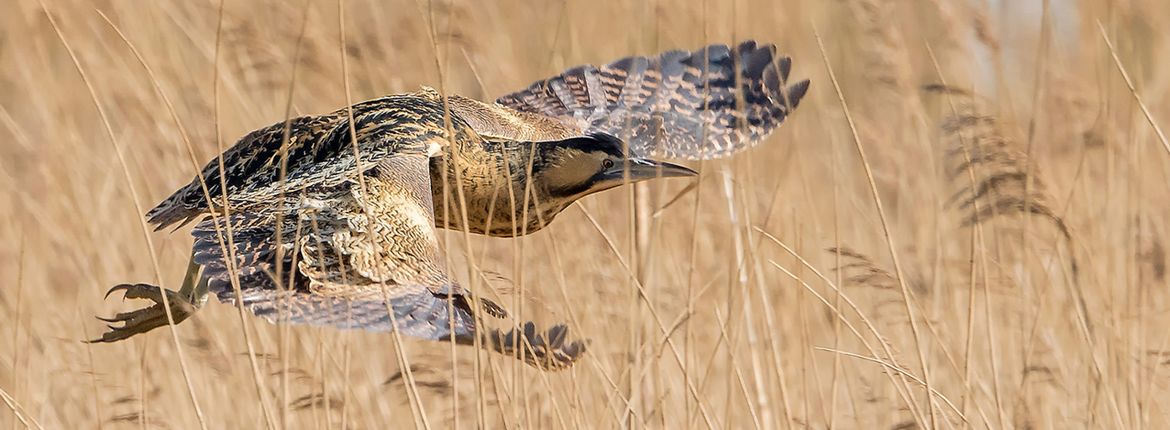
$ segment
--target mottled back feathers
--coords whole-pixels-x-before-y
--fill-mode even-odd
[[[362,165],[357,167],[347,110],[341,109],[325,115],[295,118],[288,121],[289,135],[287,146],[282,148],[286,125],[283,121],[255,131],[242,138],[222,155],[226,173],[223,178],[231,205],[245,208],[254,204],[266,204],[282,193],[292,195],[315,186],[331,186],[355,178],[358,173],[373,167],[379,160],[392,155],[426,155],[434,152],[433,146],[442,145],[445,140],[442,105],[426,97],[413,94],[389,96],[356,104],[352,108],[354,127]],[[210,209],[198,177],[147,213],[147,219],[159,229],[197,217]],[[200,171],[217,209],[223,205],[219,160],[214,158]]]

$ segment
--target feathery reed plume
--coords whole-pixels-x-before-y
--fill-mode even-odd
[[[894,274],[878,265],[872,258],[860,252],[846,246],[826,248],[826,251],[833,254],[838,254],[842,257],[840,265],[833,270],[843,272],[843,286],[866,286],[883,290],[896,290],[898,286],[898,280]],[[918,274],[911,272],[906,274],[906,283],[918,293],[927,293],[927,287]]]
[[[997,217],[1031,214],[1049,221],[1067,241],[1072,242],[1072,235],[1066,221],[1051,208],[1052,199],[1043,177],[1035,166],[1031,166],[1024,152],[1017,142],[1006,135],[995,117],[985,113],[979,106],[979,100],[965,90],[932,84],[923,87],[927,92],[946,95],[955,101],[955,111],[944,119],[941,126],[947,145],[946,157],[952,167],[948,173],[952,181],[967,182],[962,180],[970,169],[975,170],[975,182],[969,189],[967,183],[951,197],[950,203],[965,213],[962,223],[964,227],[985,222]]]
[[[1053,199],[1038,167],[1033,165],[1019,143],[1008,136],[995,116],[988,114],[982,99],[964,90],[937,84],[922,86],[927,93],[939,94],[947,98],[953,109],[942,121],[940,127],[944,137],[950,180],[958,185],[958,191],[949,199],[948,206],[957,207],[964,215],[960,225],[967,227],[987,222],[996,218],[1033,215],[1049,222],[1065,241],[1069,251],[1068,262],[1072,279],[1075,283],[1079,277],[1079,265],[1074,247],[1073,234],[1066,220],[1052,208]]]
[[[862,253],[846,247],[832,247],[827,249],[828,253],[839,254],[842,258],[842,264],[833,270],[852,273],[843,273],[844,286],[868,286],[884,290],[891,290],[897,288],[897,280],[893,274],[877,265],[872,259]]]

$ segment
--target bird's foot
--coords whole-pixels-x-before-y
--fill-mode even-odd
[[[164,306],[162,293],[166,294],[166,300],[169,305],[174,324],[180,323],[198,311],[199,307],[183,294],[148,284],[121,284],[110,289],[106,294],[107,299],[113,293],[121,291],[124,298],[153,300],[153,305],[133,311],[120,313],[111,318],[97,318],[110,324],[108,332],[103,333],[102,337],[87,341],[92,343],[101,342],[113,342],[126,339],[137,334],[143,333],[168,324],[168,320]],[[113,325],[120,323],[120,326]]]
[[[584,355],[588,341],[579,340],[567,341],[568,327],[563,324],[559,324],[542,333],[537,333],[535,323],[527,322],[519,329],[514,329],[506,333],[496,330],[490,332],[488,340],[494,349],[506,355],[519,355],[527,363],[543,370],[560,370],[570,367]]]

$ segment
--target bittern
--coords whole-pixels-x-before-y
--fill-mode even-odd
[[[697,160],[724,157],[758,143],[782,123],[807,91],[808,80],[788,85],[790,59],[776,56],[776,47],[746,41],[733,48],[715,44],[693,52],[669,51],[654,57],[628,57],[603,66],[579,66],[488,103],[453,95],[445,97],[432,89],[369,100],[323,115],[292,118],[252,132],[203,168],[197,177],[146,214],[157,229],[195,221],[192,256],[182,288],[177,292],[146,284],[122,284],[109,291],[156,302],[151,306],[105,320],[115,324],[97,342],[114,342],[167,324],[164,293],[176,324],[196,312],[213,292],[221,302],[237,303],[272,322],[390,331],[417,338],[473,344],[510,355],[523,347],[527,363],[547,370],[572,365],[586,350],[582,341],[568,341],[564,324],[539,332],[530,321],[509,332],[479,330],[476,316],[479,310],[500,318],[507,314],[501,306],[467,291],[450,277],[437,241],[435,226],[497,236],[514,236],[539,230],[572,202],[599,191],[654,178],[693,176],[693,169],[647,157]]]

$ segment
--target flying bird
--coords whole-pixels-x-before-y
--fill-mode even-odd
[[[199,221],[191,231],[195,239],[184,284],[177,292],[146,284],[120,284],[107,292],[156,302],[151,306],[103,320],[115,324],[95,342],[116,342],[167,324],[164,293],[176,324],[193,315],[213,293],[221,302],[237,303],[271,322],[398,332],[416,338],[476,345],[499,353],[521,357],[530,365],[549,370],[569,367],[584,354],[586,342],[569,339],[563,323],[542,331],[529,321],[507,332],[480,328],[480,313],[499,318],[508,316],[503,306],[472,294],[453,280],[438,244],[435,226],[511,238],[540,230],[568,205],[585,196],[625,184],[657,178],[694,176],[688,167],[650,158],[697,160],[725,157],[763,141],[798,105],[810,82],[788,83],[791,59],[777,55],[775,46],[746,41],[736,46],[713,45],[694,51],[668,51],[653,57],[629,57],[601,66],[579,66],[488,103],[429,89],[368,100],[327,114],[294,118],[251,132],[203,168],[199,175],[145,214],[158,229]]]

